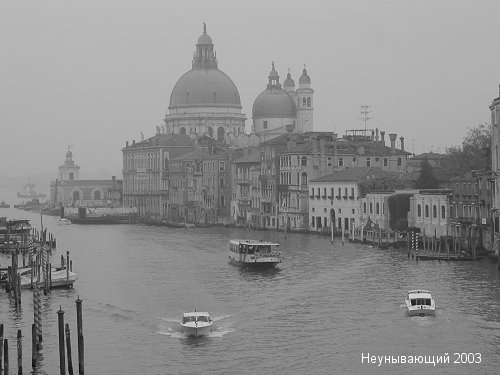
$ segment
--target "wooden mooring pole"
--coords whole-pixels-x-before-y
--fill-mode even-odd
[[[36,324],[34,322],[32,325],[32,368],[35,368],[37,365],[38,350],[37,343]]]
[[[76,302],[77,316],[77,331],[78,351],[79,374],[80,375],[84,375],[84,340],[83,336],[82,315],[82,301],[78,295],[78,299],[74,302]]]
[[[2,369],[3,355],[3,341],[4,329],[4,325],[2,324],[0,324],[0,373]]]
[[[4,353],[4,370],[3,374],[9,374],[9,360],[8,343],[8,339],[4,339],[3,343]]]
[[[59,346],[60,368],[60,375],[65,375],[65,358],[64,337],[64,312],[61,308],[61,305],[60,308],[57,312],[58,316],[59,341]]]
[[[17,334],[17,359],[18,375],[22,375],[23,374],[22,363],[22,333],[20,329],[18,329]]]
[[[68,363],[68,371],[69,375],[73,375],[72,355],[71,350],[70,327],[69,329],[69,323],[66,323],[65,326],[66,346],[67,357]]]

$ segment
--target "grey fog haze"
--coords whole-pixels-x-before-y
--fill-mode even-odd
[[[102,170],[103,177],[121,176],[122,152],[125,142],[150,137],[163,122],[171,91],[179,77],[190,69],[193,53],[204,22],[214,43],[220,69],[231,77],[240,92],[247,132],[251,130],[252,102],[266,87],[273,60],[282,83],[289,69],[296,83],[305,63],[315,91],[314,131],[336,131],[341,137],[347,129],[363,128],[360,105],[371,105],[367,128],[376,128],[405,137],[406,150],[411,152],[444,151],[446,147],[460,144],[468,128],[490,122],[488,106],[498,94],[500,55],[498,37],[500,2],[496,0],[459,1],[447,0],[391,0],[231,1],[227,0],[195,1],[147,0],[143,1],[89,0],[78,2],[63,0],[31,1],[4,1],[0,3],[0,159],[0,176],[19,176],[36,173],[50,174],[55,178],[68,146],[73,145],[74,160],[81,166],[82,176]]]

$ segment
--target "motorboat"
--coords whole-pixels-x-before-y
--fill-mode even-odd
[[[208,335],[211,329],[213,322],[208,312],[196,312],[192,312],[184,313],[181,321],[182,332],[188,336],[192,336],[196,337]]]
[[[410,290],[407,295],[405,301],[409,316],[418,316],[435,315],[435,308],[436,310],[435,302],[430,292],[426,290]]]
[[[71,225],[72,223],[72,221],[66,218],[59,218],[57,221],[58,224],[61,225]]]
[[[258,240],[240,240],[234,239],[230,241],[228,254],[229,262],[241,267],[264,268],[271,268],[282,262],[279,244],[277,243],[269,242]]]
[[[77,274],[65,268],[67,267],[53,267],[51,270],[51,287],[56,288],[65,287],[72,288],[74,283],[78,279]],[[38,277],[31,277],[31,270],[28,270],[21,273],[21,288],[31,288],[32,282],[35,283],[38,281]],[[40,274],[41,280],[44,278]]]

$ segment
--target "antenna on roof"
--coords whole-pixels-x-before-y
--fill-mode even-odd
[[[367,129],[366,124],[368,120],[372,119],[372,117],[368,117],[368,114],[372,112],[367,109],[371,107],[372,106],[366,105],[362,105],[361,108],[361,112],[360,112],[363,117],[359,118],[364,122],[364,130],[366,131]]]

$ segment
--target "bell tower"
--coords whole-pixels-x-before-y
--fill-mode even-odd
[[[296,128],[297,132],[313,132],[313,99],[314,91],[311,87],[311,80],[308,75],[306,67],[304,66],[303,72],[299,80],[299,87],[296,93],[297,117],[297,123]]]
[[[80,166],[75,164],[72,158],[73,155],[71,151],[72,146],[70,144],[66,153],[66,158],[65,162],[59,167],[59,173],[58,175],[59,181],[66,181],[79,180],[79,174]]]

